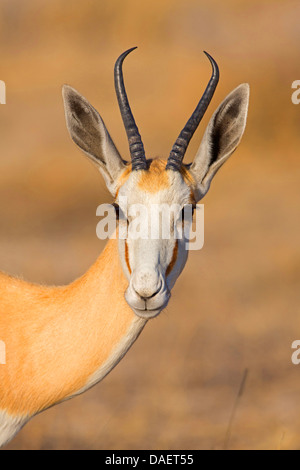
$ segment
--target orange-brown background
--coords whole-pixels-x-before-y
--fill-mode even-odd
[[[190,145],[186,160],[191,160],[196,151],[209,116],[228,92],[242,82],[250,82],[251,96],[247,129],[239,149],[217,176],[205,201],[205,246],[202,251],[191,253],[188,264],[174,289],[172,299],[166,311],[149,323],[140,338],[116,369],[101,383],[83,395],[51,409],[32,420],[6,448],[15,449],[222,449],[236,395],[245,369],[250,372],[235,415],[228,447],[234,449],[291,449],[300,447],[300,368],[291,363],[291,342],[300,337],[299,283],[300,279],[299,225],[299,143],[300,106],[291,103],[291,82],[299,78],[300,6],[298,1],[179,0],[72,0],[0,0],[0,78],[7,84],[7,104],[0,106],[0,269],[36,282],[55,284],[67,283],[82,274],[94,261],[104,246],[95,236],[97,204],[111,199],[99,174],[74,146],[66,131],[61,95],[61,85],[68,82],[87,97],[99,110],[124,157],[128,157],[127,144],[113,89],[113,68],[116,57],[127,48],[138,45],[139,49],[126,60],[125,70],[128,93],[149,156],[167,156],[171,146],[202,93],[210,74],[210,65],[201,50],[209,51],[218,62],[221,70],[220,84],[205,119]]]

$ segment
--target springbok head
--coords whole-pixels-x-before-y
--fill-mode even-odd
[[[149,216],[153,207],[177,207],[171,218],[171,226],[175,228],[177,223],[182,225],[182,211],[188,205],[193,207],[207,192],[213,177],[238,146],[245,129],[249,97],[249,84],[242,84],[230,93],[220,105],[211,118],[198,151],[192,164],[184,164],[183,159],[189,143],[201,120],[212,98],[219,79],[219,69],[213,58],[205,52],[212,66],[212,75],[202,97],[195,110],[178,137],[167,160],[146,158],[143,144],[128,101],[123,79],[122,67],[124,59],[135,47],[120,55],[116,62],[114,72],[116,93],[129,144],[131,159],[130,163],[122,159],[100,115],[83,96],[70,86],[63,86],[63,94],[67,126],[72,139],[98,167],[104,178],[107,186],[115,199],[116,214],[122,214],[122,224],[125,218],[129,229],[127,237],[119,238],[119,251],[121,263],[129,284],[125,294],[126,301],[137,315],[147,319],[156,316],[168,304],[171,289],[185,265],[188,253],[184,237],[175,236],[175,230],[170,230],[170,237],[130,237],[130,228],[134,222],[134,212],[129,209],[139,206],[144,208],[139,215],[141,224],[149,228]],[[123,207],[125,200],[127,207]]]

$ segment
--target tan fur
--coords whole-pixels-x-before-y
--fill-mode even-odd
[[[184,180],[188,186],[192,187],[196,185],[196,183],[190,172],[183,166],[181,166],[180,171],[181,175],[182,175]]]
[[[132,164],[128,165],[124,171],[123,171],[118,180],[117,185],[116,198],[118,195],[119,190],[127,180],[128,179],[132,169]]]
[[[124,293],[127,283],[119,262],[117,240],[110,240],[100,257],[86,274],[67,287],[42,287],[19,280],[0,273],[0,326],[1,338],[6,344],[7,365],[0,365],[0,408],[13,415],[31,415],[73,395],[80,389],[84,388],[89,379],[108,359],[114,349],[126,334],[136,317],[124,299]]]
[[[158,158],[150,161],[149,169],[146,171],[141,171],[139,180],[138,184],[138,188],[146,192],[155,193],[161,190],[170,188],[170,183],[168,175],[168,171],[165,170],[167,161],[160,158]],[[187,185],[193,188],[195,184],[195,182],[192,176],[188,170],[182,165],[180,172],[183,178]],[[127,180],[131,172],[131,165],[129,165],[124,171],[119,178],[118,183],[117,195],[120,188]],[[191,200],[194,204],[195,198],[192,192]]]
[[[156,159],[151,161],[148,171],[142,171],[138,184],[138,188],[146,192],[155,193],[159,191],[159,190],[168,189],[170,185],[168,174],[165,170],[166,161],[160,159]]]

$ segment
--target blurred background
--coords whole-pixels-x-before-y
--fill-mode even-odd
[[[68,83],[80,91],[98,109],[124,158],[128,158],[128,147],[114,92],[113,77],[114,62],[121,52],[135,45],[139,47],[126,61],[124,70],[128,95],[149,157],[167,157],[174,141],[194,108],[208,81],[212,69],[202,50],[207,50],[218,62],[221,72],[220,83],[206,116],[189,146],[186,161],[192,161],[209,118],[228,92],[243,82],[249,82],[251,90],[248,124],[240,147],[217,175],[205,200],[205,245],[201,251],[191,253],[186,267],[175,287],[170,305],[157,319],[150,321],[138,340],[122,361],[103,382],[81,396],[48,410],[32,420],[6,448],[11,449],[224,449],[300,449],[300,367],[291,363],[291,342],[300,337],[299,285],[300,280],[299,221],[299,181],[300,107],[291,103],[292,81],[299,79],[300,3],[292,0],[227,0],[163,0],[73,0],[71,5],[61,0],[0,0],[0,79],[7,83],[7,104],[0,107],[0,269],[33,282],[52,284],[66,284],[83,274],[97,258],[105,244],[96,238],[96,209],[99,203],[112,201],[101,177],[70,140],[65,124],[61,93],[62,83]],[[239,388],[246,369],[248,373],[242,394],[238,397]],[[228,428],[235,403],[236,407],[229,433]]]

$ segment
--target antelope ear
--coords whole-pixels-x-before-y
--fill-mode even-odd
[[[207,127],[202,141],[193,163],[189,169],[196,182],[196,197],[198,201],[205,195],[209,188],[212,179],[219,169],[235,150],[240,142],[245,129],[248,109],[249,97],[249,84],[242,84],[229,94],[214,113]]]
[[[72,139],[77,145],[91,160],[98,167],[104,178],[107,186],[111,193],[115,196],[116,190],[116,181],[127,165],[122,159],[110,136],[108,131],[100,115],[94,107],[78,92],[73,88],[65,84],[62,91],[64,103],[66,122],[69,133]]]

